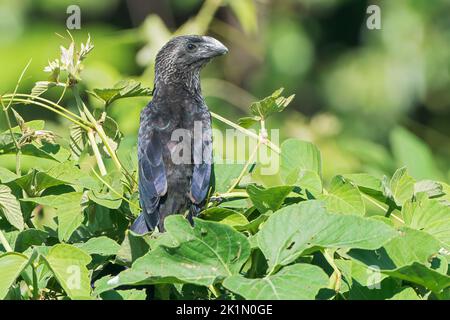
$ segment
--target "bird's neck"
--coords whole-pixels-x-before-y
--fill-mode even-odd
[[[162,72],[155,71],[155,78],[153,99],[170,99],[174,97],[179,97],[183,96],[187,98],[199,99],[202,100],[202,93],[200,79],[200,70],[189,70],[182,72],[170,72],[170,70],[166,70]]]

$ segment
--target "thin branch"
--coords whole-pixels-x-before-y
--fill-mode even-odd
[[[253,161],[256,156],[260,146],[261,146],[261,140],[260,140],[254,149],[246,163],[240,174],[236,180],[233,184],[227,191],[226,193],[230,193],[235,189],[242,179],[247,172],[251,162],[253,162]]]
[[[2,231],[0,229],[0,241],[3,246],[7,252],[13,252],[13,251],[10,245],[4,235]]]
[[[251,131],[242,127],[227,119],[213,112],[210,112],[211,116],[216,119],[224,123],[249,136],[259,141],[260,141],[274,151],[279,154],[281,154],[281,152],[280,148],[273,143],[268,139],[264,139],[258,135]]]

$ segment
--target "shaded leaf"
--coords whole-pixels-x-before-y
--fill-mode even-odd
[[[13,226],[19,230],[24,230],[24,222],[19,202],[16,198],[11,192],[10,188],[4,185],[0,185],[0,211],[4,216],[9,223]]]
[[[301,255],[303,251],[312,247],[335,248],[356,248],[377,249],[397,235],[396,231],[384,223],[373,219],[354,216],[331,214],[327,213],[323,202],[317,201],[308,201],[302,203],[289,206],[272,214],[262,227],[257,237],[259,246],[268,260],[269,266],[273,268],[277,266],[289,264]]]
[[[295,264],[286,267],[274,275],[267,276],[261,279],[249,279],[239,275],[232,276],[225,279],[223,283],[224,287],[250,300],[313,300],[321,288],[327,287],[329,280],[325,272],[320,268],[316,266],[307,264]]]

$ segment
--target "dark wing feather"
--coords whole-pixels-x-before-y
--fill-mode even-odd
[[[143,211],[142,214],[149,229],[153,230],[159,222],[159,216],[158,207],[160,198],[167,193],[167,181],[163,158],[163,149],[160,136],[159,131],[152,126],[151,120],[143,116],[141,120],[141,129],[139,135],[138,148],[139,170],[139,181],[140,203]]]
[[[194,166],[191,184],[191,194],[194,204],[200,205],[205,199],[208,193],[210,187],[211,169],[213,161],[212,144],[211,118],[209,112],[205,110],[201,115],[202,125],[202,134],[199,138],[194,135],[194,150],[193,154]]]

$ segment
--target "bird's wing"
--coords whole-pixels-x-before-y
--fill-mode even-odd
[[[202,131],[198,138],[194,132],[193,158],[194,164],[193,174],[191,182],[191,197],[195,205],[196,204],[201,204],[205,199],[208,193],[210,185],[211,172],[213,160],[212,145],[211,117],[209,112],[206,110],[201,115]]]
[[[159,131],[152,126],[151,119],[147,119],[144,115],[141,121],[141,130],[139,134],[138,148],[139,168],[139,181],[140,201],[145,220],[150,228],[154,228],[159,223],[158,208],[159,201],[162,196],[166,194],[167,190],[167,181],[163,157],[163,148]]]

